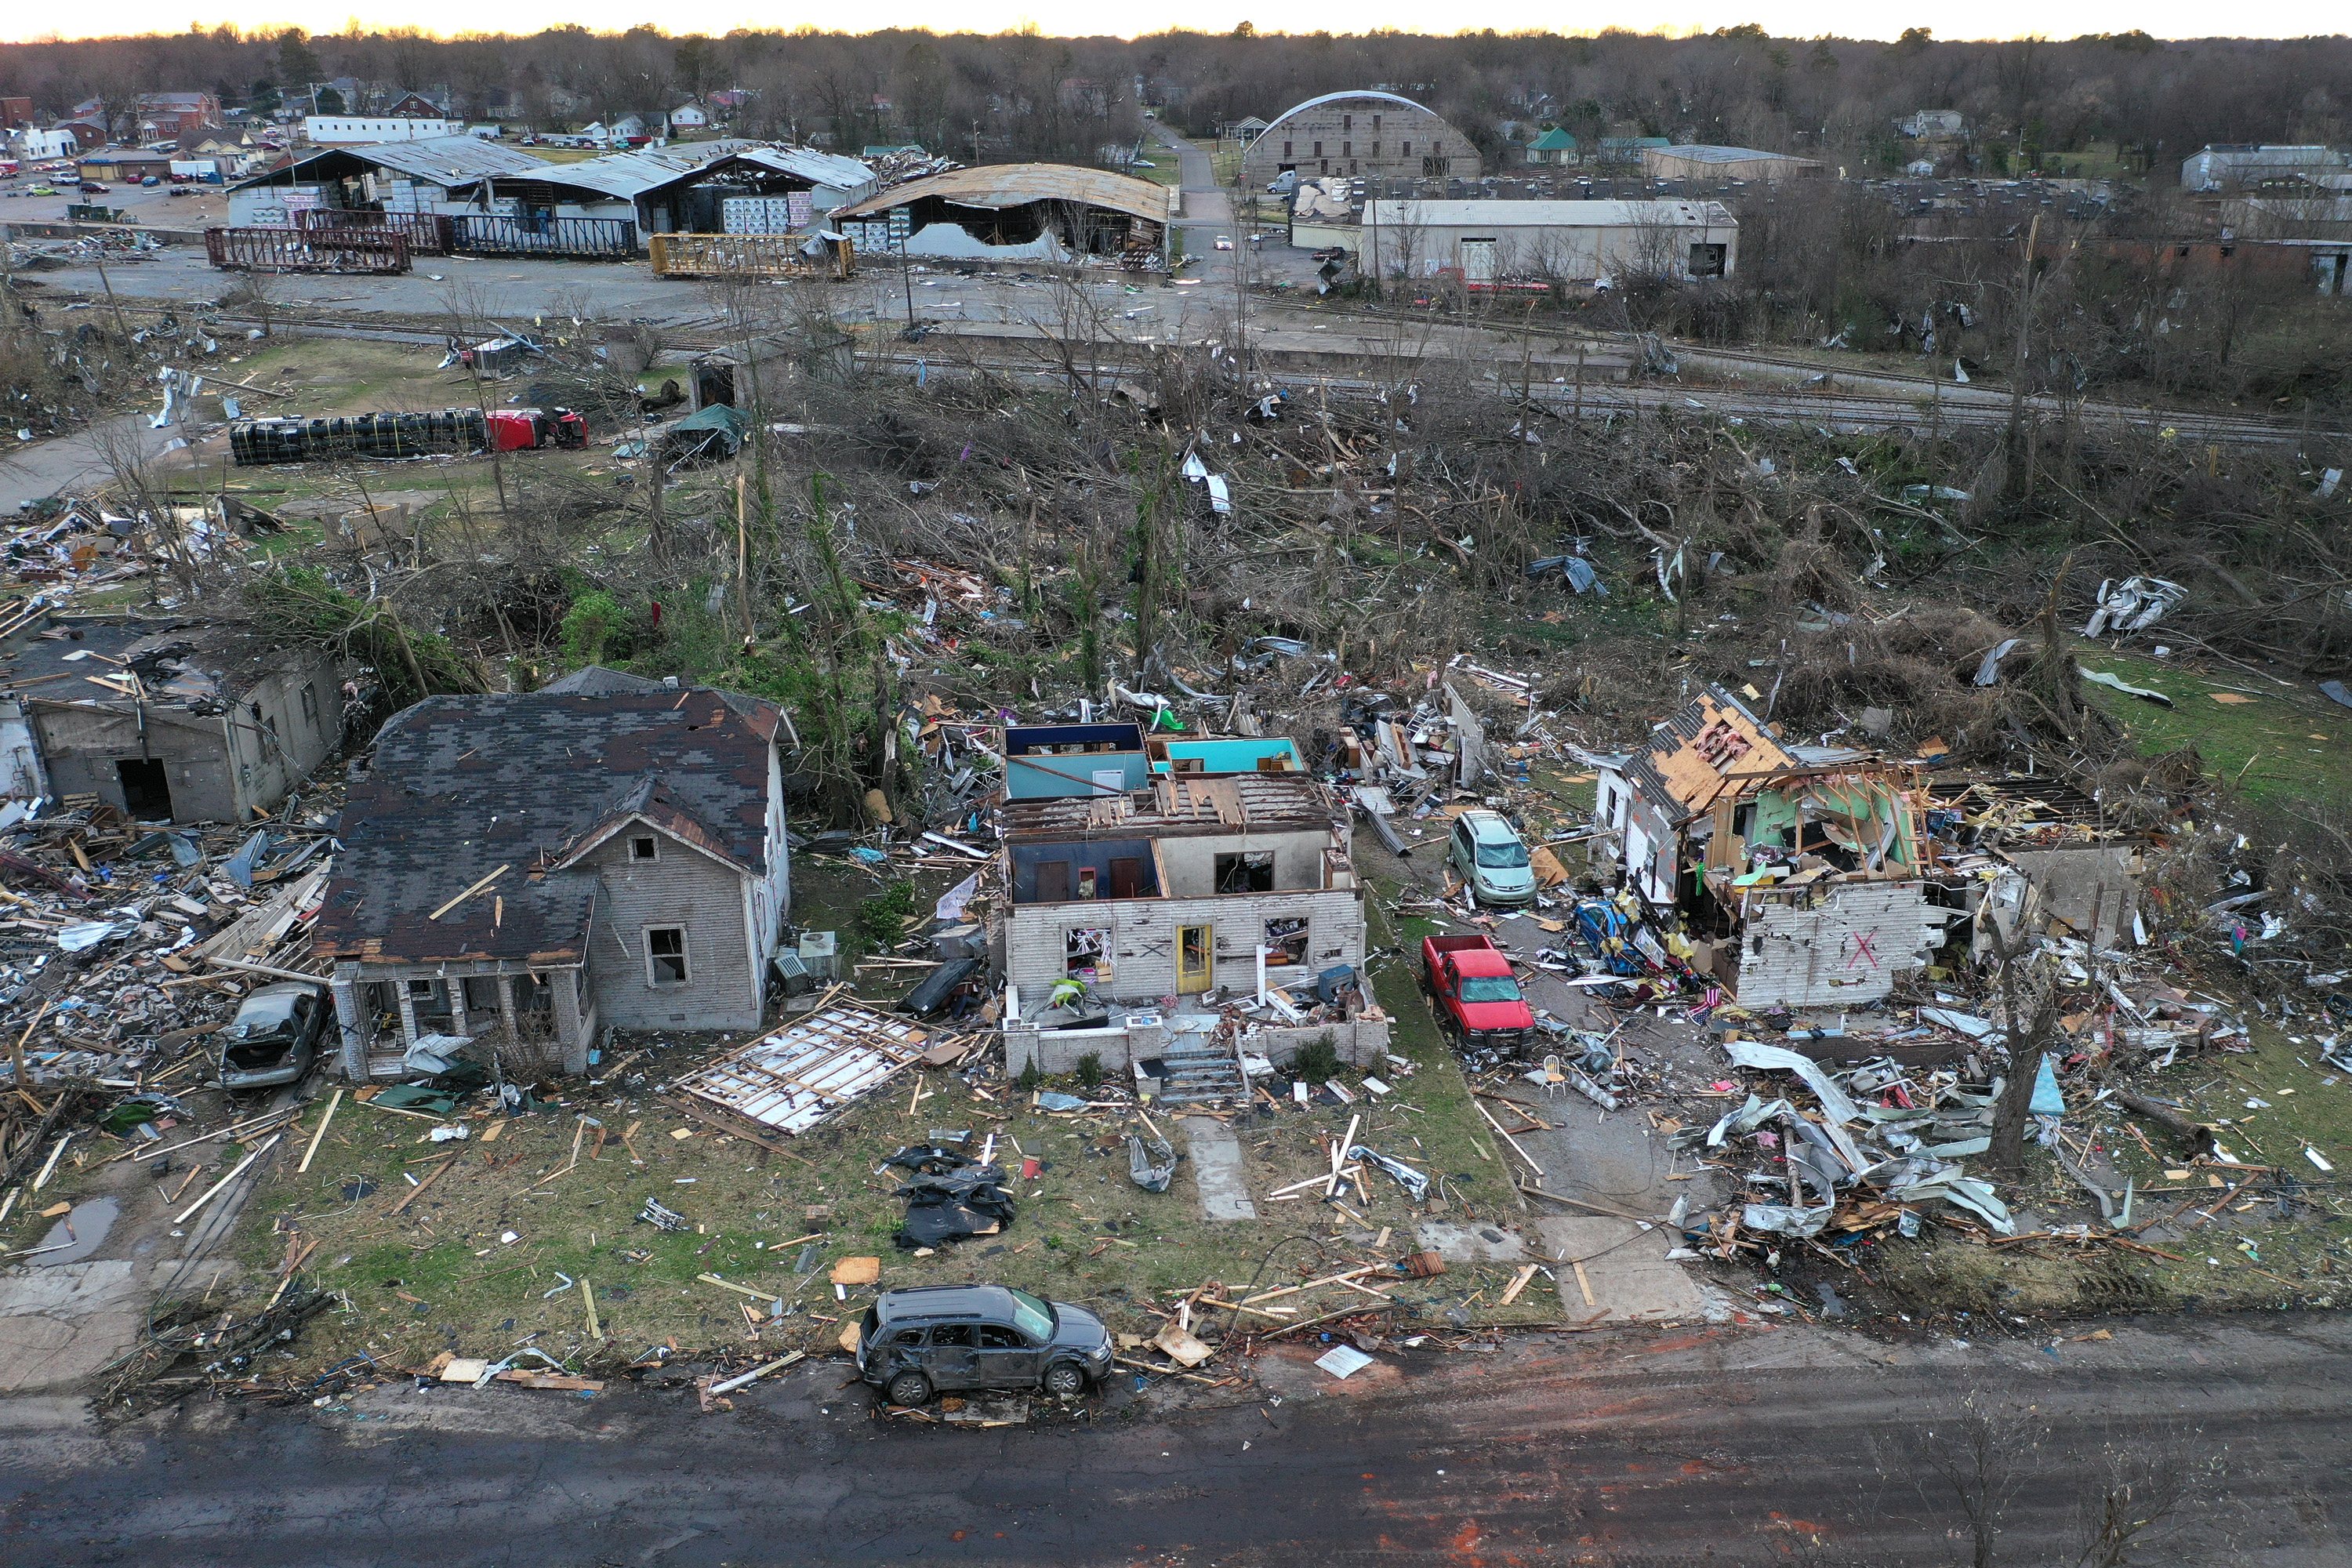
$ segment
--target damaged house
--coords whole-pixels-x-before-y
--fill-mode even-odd
[[[1600,759],[1596,825],[1614,834],[1629,885],[1653,905],[1684,910],[1695,927],[1718,934],[1694,942],[1693,964],[1727,984],[1743,1006],[1855,1007],[1888,994],[1898,973],[1918,967],[1943,943],[1945,923],[1961,913],[1937,901],[1934,857],[1924,828],[1924,793],[1913,770],[1860,752],[1786,744],[1734,695],[1710,687],[1631,753]]]
[[[390,720],[368,761],[354,764],[337,868],[314,929],[315,951],[331,957],[345,1073],[355,1079],[395,1073],[409,1047],[426,1036],[501,1038],[544,1068],[580,1072],[603,1028],[755,1028],[762,1020],[770,967],[790,900],[778,709],[748,697],[592,670],[536,694],[431,697]]]
[[[1171,998],[1180,1011],[1205,1011],[1215,994],[1262,996],[1269,987],[1311,987],[1326,971],[1362,964],[1365,935],[1363,891],[1351,860],[1348,815],[1328,788],[1303,772],[1269,770],[1218,774],[1156,771],[1141,752],[1075,750],[1090,742],[1072,735],[1048,752],[1016,729],[1007,731],[1007,794],[1001,868],[1006,891],[1003,935],[1010,1018],[1064,1016],[1053,1027],[1104,1026],[1131,1007],[1155,1026],[1157,1010]],[[1062,778],[1076,781],[1050,796],[1030,792]],[[1134,726],[1067,726],[1090,731]],[[1113,788],[1114,776],[1139,782]]]
[[[343,700],[336,662],[322,651],[240,625],[158,618],[41,616],[0,641],[0,795],[23,799],[44,796],[106,805],[139,821],[240,822],[272,812],[341,742]]]

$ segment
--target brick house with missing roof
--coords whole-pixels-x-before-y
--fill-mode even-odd
[[[387,722],[369,760],[354,765],[336,872],[313,930],[316,951],[330,955],[346,1077],[389,1076],[410,1044],[425,1036],[492,1037],[548,1070],[584,1071],[590,1048],[605,1028],[753,1029],[764,1016],[768,972],[790,903],[778,709],[751,698],[589,669],[535,694],[431,697]]]

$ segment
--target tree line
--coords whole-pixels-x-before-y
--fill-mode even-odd
[[[1906,155],[1893,122],[1922,108],[1962,112],[1976,168],[2004,174],[2084,154],[2093,171],[2169,166],[2207,142],[2345,140],[2352,38],[2159,40],[2143,33],[1988,42],[1944,41],[1916,26],[1892,44],[1832,37],[1779,38],[1754,24],[1682,37],[1652,33],[1261,34],[1245,23],[1225,35],[1176,30],[1133,38],[1042,37],[1032,29],[992,35],[740,30],[718,37],[555,26],[531,34],[434,37],[414,28],[244,32],[230,25],[180,34],[0,45],[0,94],[28,96],[52,114],[92,99],[126,104],[146,90],[211,90],[226,105],[267,110],[341,78],[362,84],[356,113],[415,89],[440,93],[459,118],[505,117],[544,127],[664,110],[722,88],[752,95],[733,113],[742,132],[852,144],[908,141],[980,160],[1092,154],[1096,144],[1133,137],[1145,106],[1195,132],[1280,110],[1318,93],[1384,85],[1437,109],[1498,162],[1535,132],[1557,124],[1580,138],[1633,133],[1808,153],[1855,170],[1882,169]]]

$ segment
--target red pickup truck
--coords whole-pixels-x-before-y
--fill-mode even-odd
[[[1535,1021],[1515,977],[1510,962],[1490,939],[1481,935],[1463,937],[1427,937],[1423,943],[1427,982],[1444,1026],[1456,1035],[1465,1048],[1522,1048],[1531,1035]]]

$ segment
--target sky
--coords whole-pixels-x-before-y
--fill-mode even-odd
[[[1580,31],[1612,26],[1643,31],[1664,26],[1682,31],[1758,21],[1777,37],[1891,38],[1911,25],[1927,25],[1940,38],[2013,37],[2037,33],[2053,37],[2141,29],[2159,37],[2301,37],[2342,24],[2341,12],[2313,0],[2247,0],[2222,9],[2179,0],[1982,0],[1965,7],[1887,5],[1881,0],[1780,0],[1756,4],[1658,5],[1635,0],[1603,16],[1580,15],[1538,0],[1493,0],[1476,12],[1478,26]],[[1428,30],[1440,20],[1422,0],[1366,0],[1343,14],[1306,0],[1265,4],[1224,0],[1210,9],[1190,4],[1106,7],[1095,0],[910,0],[854,11],[802,3],[754,9],[737,0],[690,0],[658,7],[635,0],[574,0],[561,10],[561,20],[614,32],[651,20],[667,31],[719,34],[740,26],[786,30],[802,25],[864,30],[894,26],[990,32],[1032,24],[1050,35],[1147,34],[1171,26],[1223,32],[1245,18],[1262,31],[1392,27]],[[185,30],[192,18],[208,27],[226,19],[250,32],[291,22],[315,33],[340,33],[354,16],[364,27],[412,26],[444,33],[493,27],[525,30],[532,24],[523,13],[487,11],[473,0],[268,0],[230,14],[210,14],[181,0],[121,0],[89,10],[87,26],[54,8],[28,3],[0,6],[0,41]]]

